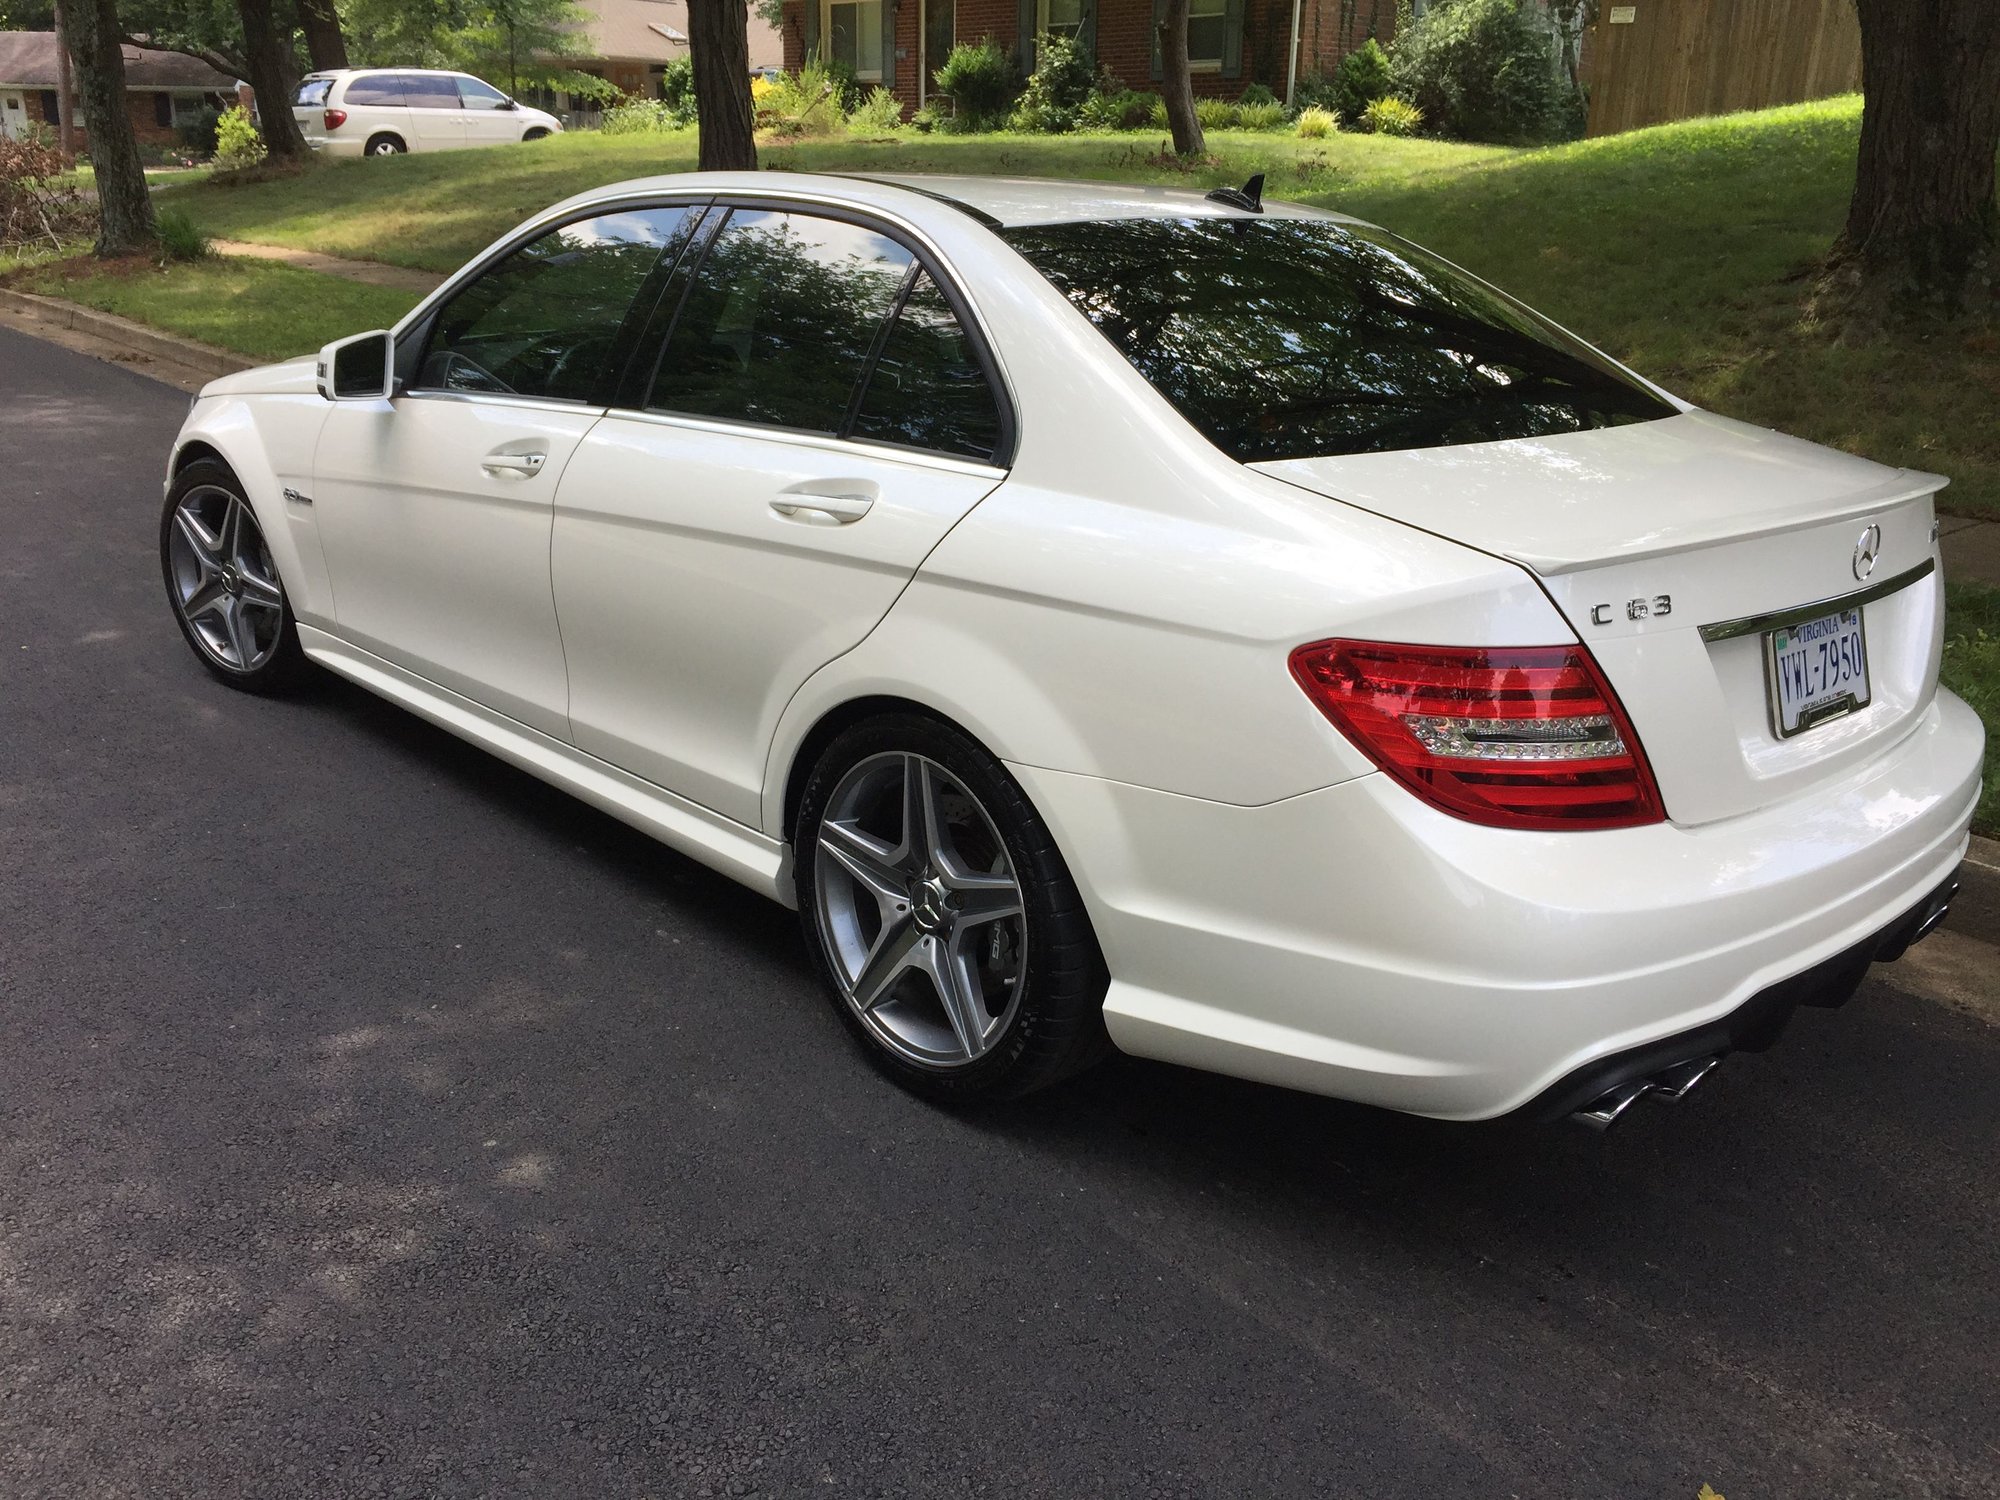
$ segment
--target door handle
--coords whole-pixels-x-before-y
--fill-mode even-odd
[[[770,501],[772,509],[782,517],[806,519],[810,524],[813,515],[824,515],[837,524],[846,524],[859,519],[870,510],[874,502],[871,496],[852,494],[823,494],[793,489]]]
[[[530,477],[539,473],[548,458],[546,452],[529,452],[518,454],[489,454],[482,462],[482,468],[492,474],[510,473],[523,477]]]

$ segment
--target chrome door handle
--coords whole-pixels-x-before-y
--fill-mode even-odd
[[[547,460],[547,454],[543,452],[532,452],[520,454],[493,454],[482,460],[482,468],[492,474],[510,473],[529,478],[539,472]]]
[[[869,496],[846,494],[819,494],[803,491],[788,491],[771,501],[771,508],[780,515],[790,518],[801,517],[803,513],[814,513],[828,517],[838,524],[847,524],[864,516],[872,507],[874,500]]]

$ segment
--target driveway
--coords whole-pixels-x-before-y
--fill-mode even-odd
[[[330,679],[289,702],[236,696],[199,671],[168,619],[154,559],[162,459],[186,398],[138,375],[0,331],[0,1216],[0,1495],[28,1497],[865,1495],[1535,1497],[1967,1496],[2000,1494],[1996,1372],[2000,1030],[1878,974],[1843,1012],[1804,1012],[1775,1052],[1732,1059],[1684,1106],[1645,1108],[1613,1135],[1446,1127],[1127,1060],[1016,1107],[955,1117],[902,1097],[860,1063],[806,971],[789,915],[397,710]]]

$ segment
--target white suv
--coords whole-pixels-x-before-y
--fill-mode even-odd
[[[393,155],[408,151],[434,151],[538,139],[564,129],[556,116],[522,105],[489,84],[462,73],[417,69],[368,69],[314,73],[303,80],[294,101],[294,114],[311,148],[332,155]]]

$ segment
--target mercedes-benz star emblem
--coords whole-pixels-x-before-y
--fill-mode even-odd
[[[1856,580],[1865,581],[1873,571],[1881,545],[1881,530],[1879,525],[1872,524],[1864,530],[1854,550],[1852,567]]]

